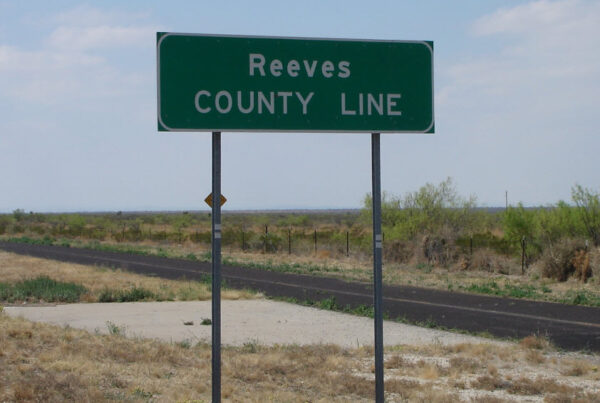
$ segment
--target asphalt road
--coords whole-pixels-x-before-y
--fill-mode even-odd
[[[385,313],[391,318],[404,318],[410,321],[434,323],[442,326],[476,332],[486,331],[497,337],[521,338],[533,334],[545,335],[559,347],[570,350],[585,350],[600,352],[600,308],[586,307],[485,296],[402,286],[383,286],[383,304]],[[366,283],[350,282],[335,279],[229,266],[223,265],[222,277],[228,286],[234,288],[250,288],[274,297],[291,297],[301,300],[317,301],[334,296],[337,305],[355,307],[373,304],[372,286]],[[0,249],[16,253],[68,262],[90,265],[101,265],[125,269],[132,272],[172,279],[184,278],[200,280],[211,273],[211,264],[185,260],[74,248],[13,243],[0,241]]]

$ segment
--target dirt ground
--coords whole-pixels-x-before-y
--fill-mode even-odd
[[[167,342],[138,337],[125,337],[129,331],[114,324],[107,326],[110,334],[100,334],[70,327],[33,322],[0,312],[0,401],[41,401],[54,402],[71,401],[210,402],[211,386],[211,347],[208,343]],[[594,402],[600,401],[600,356],[557,351],[540,338],[530,337],[518,343],[493,343],[488,341],[445,343],[440,339],[428,344],[387,346],[384,357],[386,401],[393,402]],[[253,340],[238,347],[224,347],[222,353],[222,396],[225,402],[368,402],[373,400],[373,349],[365,346],[348,348],[322,343],[307,345],[288,344],[267,346]]]

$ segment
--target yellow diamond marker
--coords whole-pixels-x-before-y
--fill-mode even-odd
[[[213,202],[213,198],[212,193],[208,195],[204,201],[208,205],[212,208]],[[220,205],[223,206],[227,200],[222,194],[220,200]]]

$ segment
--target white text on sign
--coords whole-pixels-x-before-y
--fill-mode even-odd
[[[302,114],[307,115],[309,111],[309,104],[316,92],[303,93],[289,90],[281,91],[235,91],[221,90],[214,94],[204,88],[196,92],[194,99],[195,109],[202,114],[207,114],[215,111],[220,114],[228,114],[234,109],[243,114],[288,114],[288,105],[293,103],[301,105]],[[265,56],[259,53],[249,53],[249,76],[264,77],[269,73],[274,77],[280,77],[286,73],[291,77],[297,77],[301,75],[312,78],[318,73],[325,78],[332,78],[336,77],[345,79],[351,76],[350,61],[339,61],[336,66],[333,61],[304,60],[300,61],[293,59],[285,63],[278,59],[273,59],[268,64]],[[360,93],[352,95],[342,92],[340,96],[339,110],[341,115],[348,116],[378,115],[385,116],[401,116],[402,112],[398,104],[402,95],[398,93]]]

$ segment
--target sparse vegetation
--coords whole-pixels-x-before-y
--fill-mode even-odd
[[[563,201],[545,207],[527,208],[520,204],[503,209],[477,209],[475,197],[461,197],[450,178],[438,184],[427,184],[420,189],[402,196],[383,195],[384,281],[388,284],[404,284],[467,292],[481,292],[504,296],[590,305],[597,305],[600,300],[600,246],[596,246],[600,213],[598,193],[577,185],[573,187],[571,204]],[[223,263],[275,271],[344,278],[349,280],[370,281],[371,247],[370,200],[367,196],[363,211],[319,212],[223,213]],[[205,261],[210,261],[210,214],[195,212],[171,213],[42,214],[17,210],[11,215],[0,215],[0,239],[47,245],[56,245]],[[152,291],[161,299],[181,298],[184,296],[166,295]]]
[[[107,321],[106,324],[109,334],[115,336],[121,336],[125,335],[125,330],[126,330],[124,326],[119,326],[110,321]]]
[[[564,239],[557,242],[553,247],[546,250],[540,262],[543,276],[549,278],[564,282],[573,274],[577,272],[580,279],[584,281],[589,277],[589,259],[583,242],[570,239]]]
[[[21,281],[12,284],[0,282],[0,301],[6,301],[10,303],[17,301],[70,302],[75,302],[79,301],[81,296],[87,292],[86,288],[80,285],[68,282],[64,282],[56,281],[46,276],[39,276],[35,278]]]
[[[80,330],[30,322],[0,314],[0,364],[4,370],[0,372],[0,400],[87,401],[119,400],[138,401],[210,401],[210,345],[201,343],[194,345],[188,340],[176,343],[164,343],[152,340],[122,337],[125,329],[113,323],[108,323],[109,335],[91,334]],[[514,397],[552,401],[597,401],[600,397],[600,357],[573,353],[564,354],[536,341],[522,345],[476,344],[401,346],[387,348],[385,357],[386,401],[394,402],[409,401],[466,401],[477,395],[476,401],[509,401]],[[317,401],[373,401],[373,377],[372,348],[345,349],[332,345],[290,346],[266,346],[250,342],[240,347],[225,347],[222,352],[222,398],[233,401],[285,401],[294,402]],[[530,359],[532,351],[542,357],[542,361]]]
[[[129,302],[149,300],[158,300],[157,295],[150,291],[141,287],[132,287],[131,289],[125,290],[112,290],[106,289],[101,292],[98,298],[98,302]]]
[[[16,302],[123,302],[156,300],[207,300],[211,298],[210,289],[206,282],[161,279],[153,277],[144,276],[104,267],[93,267],[22,256],[0,251],[0,301]],[[233,290],[225,288],[222,292],[222,299],[234,299],[257,298],[258,294],[243,290]]]

